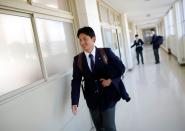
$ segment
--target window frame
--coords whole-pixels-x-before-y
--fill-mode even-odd
[[[39,62],[39,66],[40,66],[43,77],[43,79],[39,80],[36,81],[32,83],[18,88],[14,90],[8,92],[4,94],[0,95],[0,103],[5,101],[5,100],[9,98],[17,95],[26,91],[28,91],[36,86],[37,86],[46,81],[46,79],[43,72],[43,69],[40,58],[40,51],[39,51],[37,46],[39,45],[37,44],[36,39],[34,33],[34,29],[33,31],[33,39],[35,43],[33,43],[37,45],[35,45],[36,47],[36,51],[38,58]],[[9,11],[0,9],[0,14],[2,14],[16,16],[28,18],[30,18],[30,21],[32,21],[32,16],[30,14],[26,14],[18,12]]]
[[[169,11],[167,17],[168,15],[168,22],[169,20],[168,24],[169,34],[170,36],[175,35],[175,29],[174,16],[174,11],[172,7]]]
[[[180,6],[181,4],[180,9],[182,13],[182,21],[181,19],[182,25],[182,33],[184,37],[185,35],[185,0],[180,0],[179,2],[181,3]]]
[[[70,10],[69,0],[68,2],[68,0],[66,1],[68,6],[68,9],[69,11],[63,10],[59,8],[54,8],[47,6],[46,5],[33,2],[33,0],[29,0],[29,3],[33,6],[42,8],[50,10],[57,11],[69,12]]]
[[[118,53],[117,55],[121,58],[120,45],[120,41],[122,40],[119,40],[124,38],[119,37],[117,32],[121,27],[121,17],[120,13],[108,5],[108,4],[101,0],[97,0],[97,4],[99,13],[100,23],[101,27],[101,31],[103,39],[103,43],[104,43],[103,45],[105,46],[106,37],[105,34],[104,29],[108,29],[111,30],[112,42],[111,48],[116,50],[115,46],[116,48],[117,45]],[[102,13],[100,8],[102,7],[105,8],[107,10],[108,16],[108,20],[106,23],[103,19],[102,21]],[[115,40],[113,34],[113,32],[115,32],[117,44],[115,45]],[[110,16],[111,16],[112,15],[113,20],[112,22]]]
[[[0,3],[0,13],[4,14],[13,15],[17,16],[26,17],[30,18],[32,26],[33,33],[33,37],[36,45],[36,50],[38,57],[41,70],[43,75],[43,79],[41,80],[39,80],[30,84],[16,89],[1,95],[0,96],[0,104],[8,101],[13,99],[18,96],[30,91],[33,89],[38,88],[41,86],[42,86],[48,82],[53,81],[51,80],[59,79],[68,75],[72,72],[72,69],[68,72],[62,74],[58,73],[50,77],[47,76],[47,73],[45,63],[44,63],[41,51],[40,44],[38,36],[38,34],[36,26],[36,18],[41,18],[50,20],[59,21],[70,23],[72,24],[74,38],[76,38],[73,40],[77,41],[77,38],[75,37],[76,31],[74,27],[78,26],[75,20],[76,20],[72,14],[73,11],[74,13],[74,9],[71,7],[74,7],[74,2],[71,0],[69,0],[69,12],[61,10],[49,8],[44,8],[37,6],[35,6],[31,4],[31,0],[29,0],[26,2],[18,2],[7,0],[1,0]],[[79,51],[79,48],[77,44],[78,42],[74,43],[74,45],[75,51]]]

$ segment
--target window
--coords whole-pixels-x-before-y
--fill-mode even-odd
[[[20,2],[27,2],[29,0],[15,0],[13,1]]]
[[[183,33],[182,32],[182,22],[181,24],[182,20],[182,16],[181,18],[182,14],[182,13],[180,9],[180,2],[179,1],[175,3],[176,15],[177,27],[177,31],[178,37],[181,37]]]
[[[113,49],[116,55],[119,56],[120,56],[120,51],[118,45],[119,47],[118,43],[119,45],[118,39],[118,35],[116,30],[112,30],[113,36]]]
[[[101,21],[105,23],[109,23],[108,10],[106,7],[102,6],[98,7],[100,8],[100,15]]]
[[[103,28],[103,34],[105,47],[109,47],[112,48],[113,46],[113,41],[112,34],[112,30],[110,29]]]
[[[109,14],[110,14],[109,17],[110,24],[113,25],[115,21],[114,16],[114,12],[110,11]]]
[[[120,56],[119,48],[118,45],[119,47],[118,42],[118,33],[117,35],[116,30],[114,30],[106,28],[101,29],[103,30],[103,37],[104,37],[103,41],[105,45],[103,46],[107,47],[112,48],[112,49],[117,56]]]
[[[74,38],[72,24],[63,22],[50,20],[36,18],[36,22],[38,33],[39,39],[41,46],[42,54],[44,58],[44,62],[45,62],[48,75],[49,76],[51,76],[57,73],[64,73],[68,71],[72,68],[72,61],[73,57],[76,53],[76,52],[74,44],[75,43]]]
[[[121,22],[120,23],[121,19],[119,14],[115,14],[115,25],[120,26]]]
[[[183,13],[183,20],[185,20],[185,0],[182,0]]]
[[[183,26],[182,30],[184,35],[185,35],[185,0],[183,0],[179,2],[183,2],[181,3],[182,15],[183,13],[182,18],[182,28]]]
[[[165,32],[166,36],[173,35],[175,34],[174,23],[173,19],[174,21],[173,14],[173,10],[171,9],[165,17]]]
[[[0,101],[20,93],[25,90],[34,87],[48,79],[48,77],[52,76],[56,74],[60,73],[60,77],[65,75],[65,73],[72,69],[72,62],[73,58],[76,53],[76,50],[73,26],[73,14],[58,10],[61,9],[66,11],[70,10],[68,4],[69,0],[8,0],[7,2],[3,1],[0,1],[0,5],[2,5],[0,11],[0,77],[0,96],[3,95],[2,99]],[[53,7],[54,9],[45,7],[47,6]],[[70,0],[71,4],[74,1]]]
[[[169,26],[168,24],[169,28],[168,26],[169,30],[169,34],[172,35],[176,34],[175,33],[174,28],[174,23],[173,19],[174,21],[173,15],[174,17],[173,13],[173,9],[171,9],[168,14]]]
[[[167,38],[169,35],[168,23],[168,19],[166,15],[164,18],[165,28],[165,34]]]
[[[10,15],[0,14],[0,40],[1,38],[0,47],[0,95],[4,94],[8,92],[16,89],[30,84],[36,81],[43,79],[42,71],[41,70],[38,56],[34,39],[32,27],[30,18],[17,16]]]
[[[107,4],[102,1],[98,1],[98,4],[101,24],[103,40],[104,44],[105,47],[109,47],[112,48],[112,49],[116,55],[121,57],[120,48],[119,46],[124,43],[119,43],[122,42],[124,41],[121,41],[121,34],[119,38],[117,31],[117,30],[121,28],[121,19],[120,15],[117,11],[112,8]]]
[[[57,9],[66,10],[64,11],[69,11],[69,7],[67,1],[68,0],[32,0],[33,3],[35,3],[49,7]]]

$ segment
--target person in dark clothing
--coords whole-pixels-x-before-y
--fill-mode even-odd
[[[136,56],[138,64],[140,63],[139,56],[141,57],[141,61],[143,65],[144,64],[143,53],[143,47],[144,41],[143,43],[142,39],[139,39],[137,34],[135,35],[136,41],[135,39],[133,46],[132,44],[131,48],[135,46],[136,46]]]
[[[73,78],[71,82],[71,88],[72,86],[71,94],[72,106],[72,110],[73,114],[77,114],[78,104],[79,104],[80,90],[81,83],[83,80],[83,86],[82,90],[88,107],[94,124],[97,131],[116,131],[115,118],[115,108],[116,104],[121,98],[127,101],[130,101],[130,97],[126,91],[123,83],[121,77],[125,71],[125,67],[120,59],[114,54],[110,48],[97,48],[94,44],[96,39],[94,31],[91,27],[84,27],[79,29],[77,35],[80,41],[80,45],[84,51],[74,57],[73,66]],[[102,58],[101,51],[103,49],[105,53]],[[104,62],[105,58],[106,54],[106,63]]]
[[[159,50],[160,44],[158,43],[157,36],[153,30],[152,33],[153,34],[151,44],[153,45],[153,49],[155,60],[155,64],[159,64],[160,63]]]

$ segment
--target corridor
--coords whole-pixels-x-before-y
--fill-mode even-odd
[[[93,131],[93,123],[86,100],[84,98],[80,80],[73,86],[77,93],[72,94],[73,87],[71,83],[73,79],[75,70],[73,62],[75,56],[82,52],[81,43],[77,36],[78,32],[80,28],[89,26],[94,30],[92,44],[99,48],[111,48],[114,53],[121,59],[127,69],[124,75],[124,82],[127,90],[132,99],[130,103],[120,100],[116,107],[116,123],[117,131],[185,131],[185,0],[81,0],[0,0],[0,104],[0,131]],[[98,89],[97,82],[98,78],[102,77],[107,79],[107,70],[101,70],[102,74],[97,72],[98,77],[88,77],[92,74],[85,75],[77,69],[77,75],[93,79],[90,84],[85,84],[84,88],[91,90],[88,97],[94,96],[93,101],[96,96],[94,90]],[[136,54],[136,48],[142,48],[144,42],[144,64],[137,65]],[[154,56],[152,47],[161,43],[160,54],[160,64],[155,64]],[[70,107],[75,107],[78,102],[78,111],[75,116]],[[76,98],[76,103],[72,103],[72,97]],[[110,92],[106,97],[108,97],[115,93]],[[100,59],[98,61],[94,59],[95,65]],[[137,42],[133,48],[130,47]],[[88,53],[93,53],[90,49]],[[114,72],[114,68],[109,70]],[[77,65],[81,63],[77,61]],[[110,120],[114,120],[111,116]]]
[[[178,65],[174,57],[169,55],[161,49],[160,51],[161,59],[161,63],[156,65],[154,62],[153,50],[150,46],[146,46],[144,50],[145,64],[143,65],[135,65],[135,68],[131,71],[125,74],[125,78],[124,79],[126,87],[132,97],[132,101],[130,103],[126,103],[122,100],[117,106],[117,123],[118,131],[185,131],[185,67]]]

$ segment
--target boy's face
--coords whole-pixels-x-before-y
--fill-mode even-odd
[[[80,44],[83,50],[89,53],[91,53],[91,52],[94,47],[94,43],[96,39],[96,37],[92,37],[92,38],[89,36],[83,33],[82,32],[79,36],[79,38]]]

